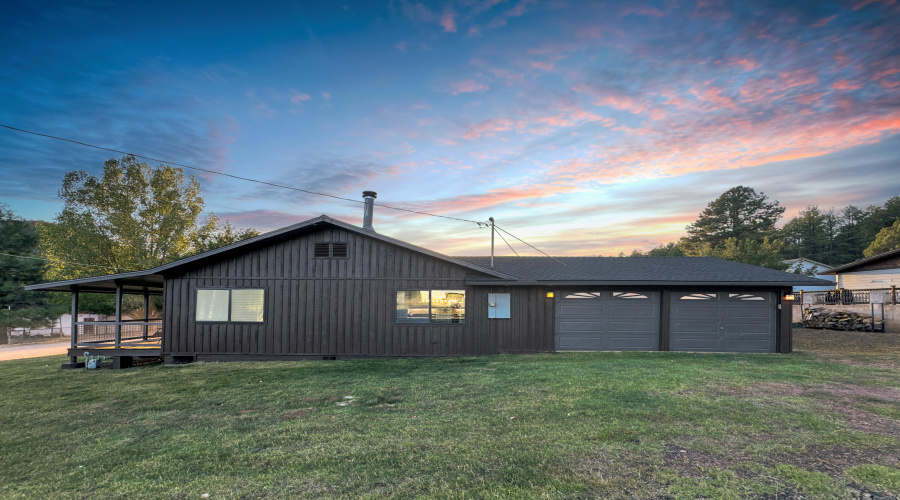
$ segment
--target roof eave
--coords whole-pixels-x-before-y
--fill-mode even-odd
[[[823,280],[816,282],[803,281],[799,282],[786,282],[764,281],[757,282],[747,281],[663,281],[655,280],[651,281],[625,280],[523,280],[507,281],[485,280],[467,280],[465,284],[475,286],[488,286],[492,285],[499,286],[718,286],[741,287],[786,287],[810,285],[833,285],[833,283]]]

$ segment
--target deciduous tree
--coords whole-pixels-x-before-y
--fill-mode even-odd
[[[877,235],[874,242],[864,251],[864,256],[869,257],[900,248],[900,217],[889,227],[883,228]]]
[[[45,274],[50,280],[66,279],[98,274],[98,269],[109,273],[148,269],[166,262],[258,234],[255,230],[236,230],[229,224],[222,224],[214,214],[203,220],[199,220],[204,207],[199,183],[194,177],[186,178],[182,170],[165,165],[153,167],[130,156],[106,161],[101,176],[93,176],[82,170],[65,174],[59,194],[65,206],[53,223],[41,226],[41,244],[44,255],[53,261]],[[91,269],[65,262],[104,266],[97,269]]]

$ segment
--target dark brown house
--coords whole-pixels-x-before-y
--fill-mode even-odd
[[[72,323],[71,367],[84,352],[113,356],[116,366],[127,366],[133,356],[165,356],[167,362],[417,356],[459,356],[575,350],[659,350],[786,353],[791,351],[790,314],[791,286],[802,284],[820,284],[821,280],[713,258],[498,257],[491,268],[491,257],[450,257],[324,216],[149,270],[34,285],[28,289],[72,292],[73,311],[77,311],[79,292],[116,293],[120,310],[114,323]],[[122,319],[120,298],[125,294],[142,294],[146,305],[151,295],[163,295],[162,319]]]

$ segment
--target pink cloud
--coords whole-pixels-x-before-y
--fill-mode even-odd
[[[823,27],[827,25],[837,17],[838,16],[834,15],[829,17],[823,18],[818,21],[812,25],[811,26],[812,28],[816,28]]]
[[[832,87],[839,90],[855,90],[863,87],[863,85],[859,83],[852,83],[846,80],[842,80],[834,83]]]
[[[454,33],[457,31],[456,24],[456,15],[451,6],[448,5],[445,9],[440,19],[439,24],[443,27],[445,32],[450,32]]]
[[[760,63],[756,61],[749,58],[735,58],[730,60],[727,64],[731,66],[739,66],[746,71],[752,71],[756,69],[760,66]]]
[[[658,9],[652,7],[642,6],[626,5],[622,10],[622,15],[625,16],[631,14],[646,16],[651,16],[657,18],[664,16],[664,13]]]
[[[553,63],[544,62],[540,61],[529,61],[529,64],[532,69],[537,69],[548,72],[553,71],[554,67]]]
[[[516,123],[512,120],[507,118],[500,118],[496,119],[491,119],[482,121],[469,127],[463,137],[470,140],[478,138],[484,135],[493,136],[498,132],[502,132],[512,130],[513,126]]]
[[[639,114],[647,108],[647,103],[643,102],[637,97],[628,95],[618,89],[612,88],[603,88],[586,84],[578,84],[572,87],[572,90],[576,92],[585,93],[594,97],[593,104],[599,106],[606,106],[636,114]]]
[[[468,79],[457,82],[450,83],[450,94],[455,95],[466,93],[481,92],[489,90],[489,86],[477,82],[473,79]]]
[[[789,88],[797,86],[814,84],[819,82],[818,76],[810,71],[810,69],[802,68],[791,71],[784,71],[778,75],[781,80],[781,84],[786,88]]]
[[[291,104],[299,104],[306,101],[311,99],[311,96],[307,94],[298,92],[293,90],[290,99]]]

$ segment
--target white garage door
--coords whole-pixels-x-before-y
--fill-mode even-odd
[[[777,323],[776,294],[769,292],[721,292],[695,293],[677,292],[672,294],[670,336],[670,350],[676,351],[755,352],[776,352],[776,327]]]
[[[557,292],[556,303],[556,335],[555,346],[556,350],[659,350],[660,292],[602,291],[573,291]]]

